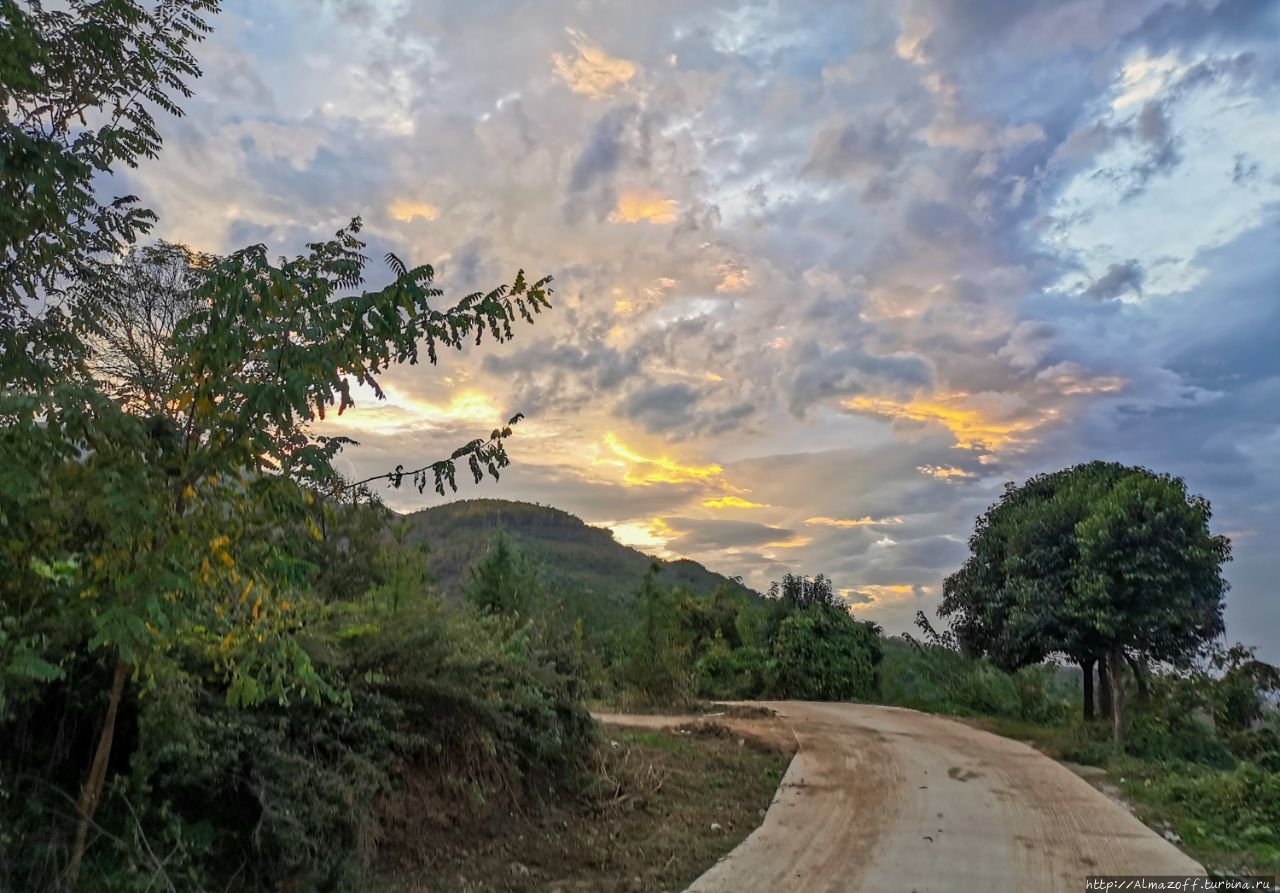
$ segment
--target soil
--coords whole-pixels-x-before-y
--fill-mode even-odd
[[[441,891],[588,891],[640,893],[650,891],[680,891],[741,842],[762,821],[794,750],[794,739],[784,724],[762,712],[749,719],[691,717],[687,722],[662,717],[664,728],[602,726],[600,760],[601,783],[594,797],[583,803],[555,808],[541,815],[507,816],[482,828],[430,829],[415,865],[404,865],[383,877],[383,889],[414,893]]]

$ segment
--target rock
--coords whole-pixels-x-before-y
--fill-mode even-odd
[[[1163,838],[1172,843],[1176,844],[1180,842],[1180,836],[1171,830],[1165,830],[1163,833]]]
[[[721,833],[723,830],[722,826],[718,823],[711,823],[710,829],[712,833]]]
[[[513,876],[522,877],[526,877],[530,875],[530,869],[525,865],[519,862],[513,862],[509,867],[509,871]]]

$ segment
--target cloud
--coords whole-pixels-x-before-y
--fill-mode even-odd
[[[388,207],[388,212],[393,219],[402,222],[411,222],[416,219],[421,219],[429,221],[437,219],[439,212],[437,207],[428,202],[402,198],[396,198]]]
[[[810,525],[841,528],[851,528],[890,525],[899,525],[903,523],[903,518],[897,517],[874,519],[868,515],[857,519],[845,519],[825,517],[812,517],[805,520],[805,524]]]
[[[574,49],[572,54],[556,52],[551,57],[553,70],[573,92],[597,99],[607,97],[632,80],[637,75],[637,66],[631,61],[610,56],[580,32],[568,28],[568,35]]]
[[[1007,480],[1101,456],[1184,473],[1231,529],[1257,531],[1236,549],[1227,622],[1234,629],[1280,631],[1280,611],[1264,598],[1278,561],[1259,546],[1279,534],[1280,491],[1268,469],[1280,426],[1274,346],[1280,170],[1274,161],[1280,7],[1260,0],[1202,3],[1189,0],[903,0],[899,3],[692,5],[666,0],[628,9],[556,0],[484,4],[226,3],[200,56],[207,72],[156,160],[120,176],[116,193],[137,193],[161,215],[156,234],[220,252],[258,241],[288,255],[363,214],[370,258],[387,252],[435,266],[447,300],[509,280],[517,269],[555,274],[554,310],[504,344],[443,354],[439,365],[389,371],[393,399],[339,419],[363,444],[341,458],[364,477],[408,459],[437,459],[518,409],[528,415],[510,444],[513,462],[497,487],[464,491],[557,504],[659,549],[667,544],[762,587],[786,570],[829,573],[891,631],[909,628],[916,607],[929,611],[974,522]],[[671,520],[751,520],[757,529],[695,527]],[[435,496],[393,492],[398,508],[432,504]]]
[[[1084,289],[1083,296],[1097,300],[1112,300],[1127,294],[1141,294],[1145,276],[1143,269],[1135,259],[1110,265],[1104,274]]]
[[[765,504],[757,503],[732,495],[728,495],[719,497],[702,500],[702,506],[708,508],[726,508],[749,509],[762,508],[767,507]]]
[[[667,224],[675,222],[678,218],[679,208],[675,200],[654,191],[628,191],[619,196],[615,208],[608,218],[613,223],[634,223]]]
[[[975,473],[953,466],[923,465],[916,469],[922,473],[939,480],[947,482],[955,480],[972,479],[978,477]]]

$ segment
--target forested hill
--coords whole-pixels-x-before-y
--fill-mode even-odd
[[[443,591],[450,594],[458,592],[474,562],[483,555],[499,525],[541,566],[541,578],[548,590],[585,618],[606,620],[629,604],[651,562],[657,561],[662,569],[660,580],[667,586],[678,585],[695,594],[708,596],[723,582],[744,594],[758,594],[691,560],[663,561],[617,542],[608,529],[590,526],[574,515],[554,507],[497,499],[479,499],[454,502],[405,515],[412,525],[408,539],[425,543],[429,548],[429,565]]]

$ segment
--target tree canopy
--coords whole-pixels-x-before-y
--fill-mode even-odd
[[[1007,670],[1062,654],[1088,668],[1102,658],[1113,675],[1113,691],[1128,659],[1186,665],[1223,633],[1223,600],[1228,587],[1221,566],[1231,557],[1229,540],[1210,531],[1211,510],[1207,500],[1189,493],[1182,479],[1116,463],[1093,462],[1032,478],[1020,486],[1008,484],[1000,500],[978,519],[966,563],[946,580],[939,615],[948,618],[959,645],[970,654],[986,656]],[[1117,709],[1117,737],[1123,732],[1123,710]]]

